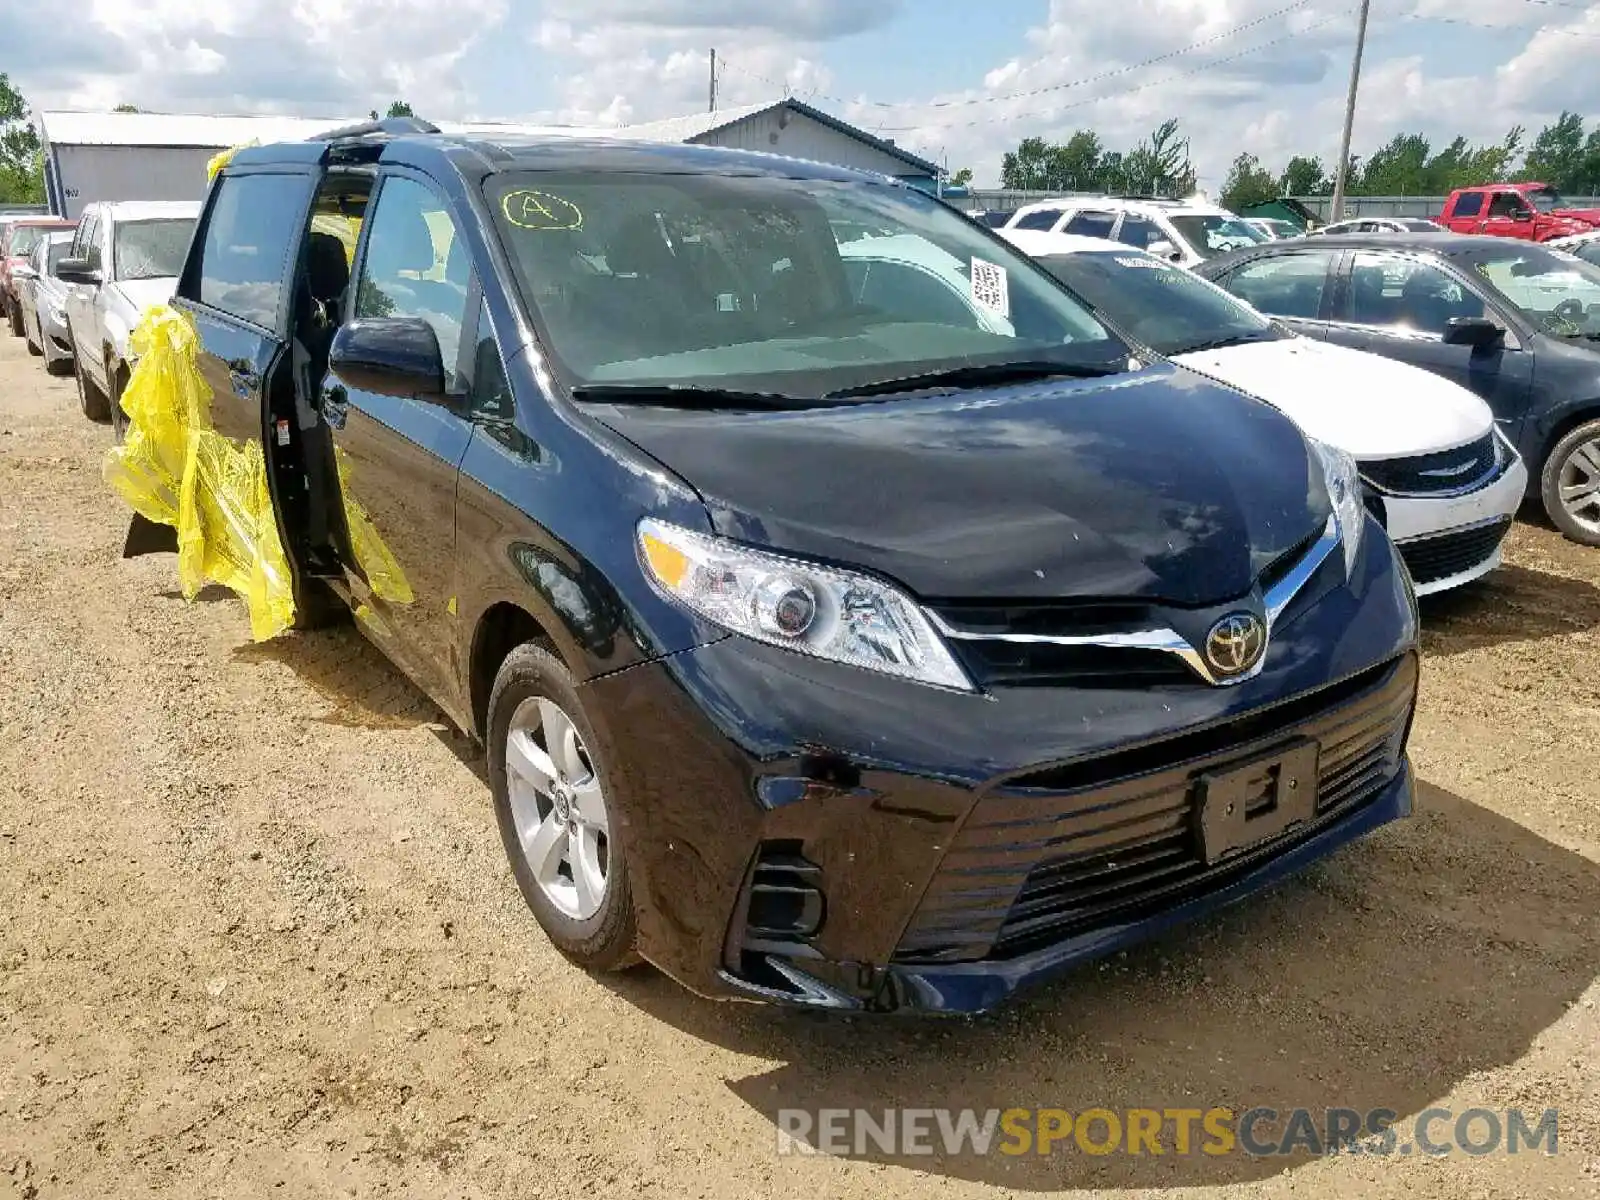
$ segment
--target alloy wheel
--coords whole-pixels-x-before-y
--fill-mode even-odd
[[[610,848],[609,818],[605,799],[590,756],[573,721],[561,707],[549,698],[535,697],[522,702],[512,716],[506,739],[506,774],[511,810],[519,845],[532,876],[543,893],[562,914],[577,920],[587,920],[598,914],[606,898]]]
[[[1560,504],[1568,516],[1579,525],[1600,534],[1600,436],[1573,447],[1561,466],[1558,483]]]

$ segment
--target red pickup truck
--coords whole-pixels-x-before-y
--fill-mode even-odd
[[[1587,231],[1600,226],[1600,209],[1571,209],[1554,188],[1539,182],[1500,183],[1457,189],[1447,199],[1437,221],[1454,232],[1518,238],[1540,242]]]

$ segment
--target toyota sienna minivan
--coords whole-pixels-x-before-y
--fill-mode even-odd
[[[354,610],[359,627],[486,748],[496,813],[518,886],[553,944],[585,968],[614,969],[641,956],[700,993],[851,1009],[981,1011],[1027,982],[1235,900],[1409,810],[1413,788],[1405,751],[1417,680],[1415,600],[1390,541],[1364,511],[1354,464],[1270,407],[1131,346],[1028,257],[935,199],[882,177],[737,150],[576,139],[458,139],[404,119],[238,152],[215,179],[174,301],[193,323],[219,434],[261,443],[297,609],[312,615],[321,596]],[[921,241],[965,273],[971,304],[912,266],[840,253],[859,237]],[[360,222],[353,248],[320,230],[330,217]]]

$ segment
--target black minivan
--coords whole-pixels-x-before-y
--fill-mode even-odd
[[[1413,786],[1405,752],[1417,681],[1415,601],[1390,542],[1362,510],[1354,465],[1270,408],[1134,348],[1021,253],[935,199],[882,177],[734,150],[579,139],[464,140],[403,120],[240,151],[214,181],[175,302],[195,323],[218,432],[263,444],[277,520],[303,618],[331,598],[461,726],[486,744],[499,828],[524,897],[554,944],[584,967],[614,969],[642,956],[701,993],[844,1008],[979,1011],[1031,980],[1247,894],[1410,809]],[[864,237],[900,247],[896,263],[853,261],[840,245]],[[970,282],[964,303],[928,273],[954,265]],[[348,247],[326,230],[360,228]]]

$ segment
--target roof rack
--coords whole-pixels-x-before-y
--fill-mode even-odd
[[[415,117],[393,117],[380,120],[357,123],[321,133],[306,139],[312,141],[341,141],[384,136],[395,137],[419,134],[437,134],[441,132],[439,128],[428,122]]]

